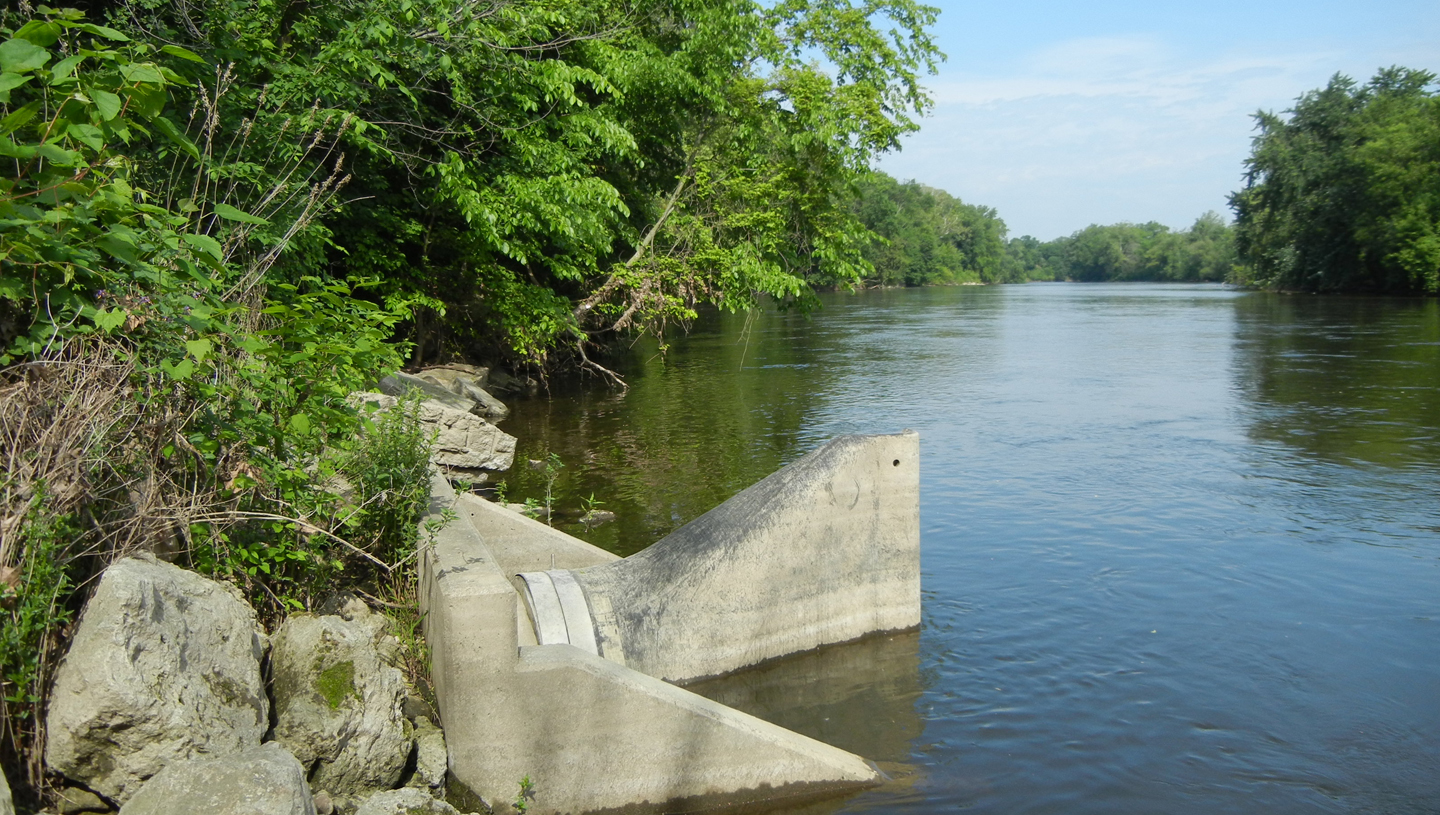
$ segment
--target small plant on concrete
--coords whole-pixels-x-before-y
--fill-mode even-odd
[[[534,797],[534,781],[526,774],[519,783],[520,787],[519,792],[513,804],[514,809],[519,813],[523,813],[527,812],[530,802]]]

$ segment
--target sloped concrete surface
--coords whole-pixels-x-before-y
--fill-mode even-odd
[[[618,562],[573,571],[595,614],[604,654],[646,674],[677,683],[721,675],[767,660],[877,633],[915,628],[920,623],[919,502],[919,437],[909,430],[897,435],[839,437],[777,472],[641,552]]]
[[[547,570],[567,555],[594,563],[600,557],[553,536],[560,534],[498,508],[470,506],[438,478],[433,487],[432,518],[449,506],[458,516],[437,534],[421,560],[421,599],[432,656],[432,671],[449,748],[452,779],[482,797],[497,812],[511,812],[520,779],[529,776],[535,784],[530,813],[698,811],[790,796],[830,794],[876,784],[879,773],[857,756],[769,724],[570,645],[534,645],[533,630],[512,578],[521,569]],[[505,552],[504,566],[488,543]]]

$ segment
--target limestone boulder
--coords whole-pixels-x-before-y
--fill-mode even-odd
[[[0,772],[0,815],[15,815],[15,812],[11,792],[6,778],[3,772]]]
[[[434,401],[450,409],[468,413],[474,406],[473,400],[453,392],[443,385],[409,374],[398,371],[381,379],[378,384],[378,390],[383,394],[401,398],[411,391],[419,391],[425,400]]]
[[[432,454],[432,462],[444,469],[454,472],[474,474],[480,471],[501,471],[509,469],[513,462],[516,439],[483,419],[468,412],[453,409],[436,400],[426,400],[419,405],[419,418],[428,433],[433,433],[436,438]],[[396,397],[381,393],[358,392],[350,395],[349,401],[354,406],[372,405],[379,411],[389,410],[399,404]]]
[[[513,462],[516,439],[493,425],[472,414],[453,410],[433,402],[421,403],[420,419],[438,432],[432,457],[436,464],[455,469],[503,471],[509,469]]]
[[[444,801],[435,799],[425,792],[415,788],[403,788],[395,790],[382,792],[372,796],[360,805],[355,815],[459,815],[459,811]]]
[[[292,815],[316,815],[302,764],[274,742],[220,757],[196,757],[172,763],[149,780],[120,810],[120,815]]]
[[[310,770],[310,783],[336,797],[353,797],[398,786],[412,748],[411,726],[402,713],[407,690],[401,671],[391,665],[399,646],[384,630],[384,617],[367,611],[350,609],[346,616],[303,614],[290,616],[274,634],[271,658],[272,690],[276,713],[274,737]]]
[[[525,375],[514,376],[500,370],[496,369],[489,372],[487,389],[494,393],[511,394],[533,396],[538,392],[539,382],[532,377]]]
[[[414,719],[415,727],[415,771],[406,786],[420,788],[433,797],[443,797],[448,764],[448,753],[443,731],[425,718]]]
[[[125,803],[144,781],[170,765],[197,754],[222,755],[258,746],[268,727],[268,704],[260,666],[268,644],[252,610],[235,588],[147,556],[119,560],[105,571],[82,614],[69,650],[58,669],[47,717],[46,761],[50,768],[118,803]]]
[[[469,371],[474,370],[483,371],[487,369],[475,369],[468,366],[447,366],[422,370],[417,376],[421,379],[447,389],[451,392],[472,400],[476,404],[469,411],[492,422],[502,421],[509,416],[509,408],[501,401],[484,388],[483,377],[478,378]]]

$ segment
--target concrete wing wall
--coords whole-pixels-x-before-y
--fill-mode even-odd
[[[480,796],[499,813],[510,812],[523,777],[535,784],[528,811],[540,815],[551,813],[690,811],[784,797],[829,794],[877,784],[878,772],[857,756],[780,728],[569,645],[531,645],[530,622],[513,584],[464,511],[447,522],[422,553],[421,598],[436,690],[449,749],[452,779]],[[446,483],[435,483],[432,520],[457,500]],[[540,538],[541,549],[555,542]]]
[[[763,661],[877,633],[918,627],[920,619],[919,512],[919,437],[912,431],[894,435],[839,437],[751,487],[647,549],[624,560],[574,571],[596,614],[604,654],[644,673],[676,683],[725,674]]]

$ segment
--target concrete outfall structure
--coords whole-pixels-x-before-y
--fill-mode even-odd
[[[453,507],[457,515],[436,534],[422,561],[421,594],[436,690],[449,747],[451,776],[503,813],[527,776],[535,783],[527,811],[541,813],[696,811],[794,797],[832,794],[878,784],[880,773],[859,757],[728,708],[668,683],[727,673],[759,662],[884,631],[913,628],[919,624],[918,435],[910,431],[892,436],[843,437],[830,442],[635,556],[624,560],[474,496],[455,496],[443,479],[434,479],[432,518]]]

